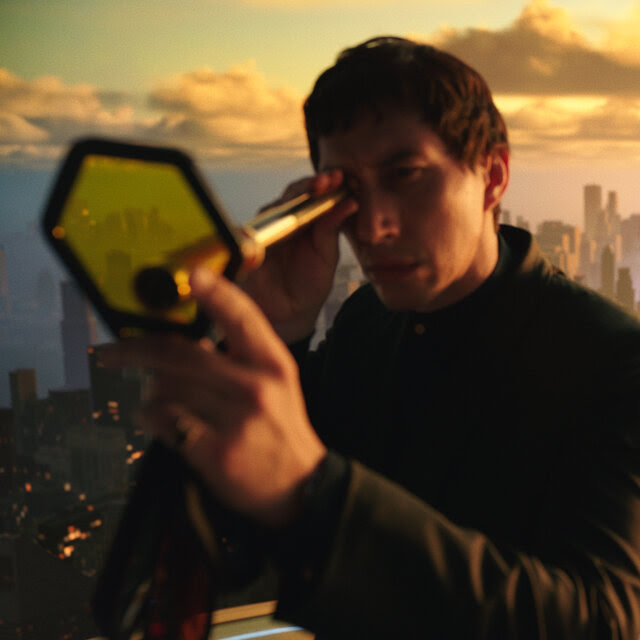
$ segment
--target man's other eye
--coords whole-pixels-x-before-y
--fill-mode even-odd
[[[420,177],[422,173],[423,167],[416,165],[396,165],[398,166],[389,167],[386,172],[386,178],[391,182],[398,182],[411,181]]]

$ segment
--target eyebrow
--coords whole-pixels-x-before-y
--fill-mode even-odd
[[[418,158],[427,162],[427,158],[416,149],[408,147],[392,152],[387,156],[378,161],[374,166],[381,168],[392,166],[400,162],[404,162]],[[338,165],[322,166],[321,171],[330,171],[336,169],[343,169],[343,167]]]
[[[408,148],[397,151],[382,159],[383,160],[377,164],[382,167],[396,164],[400,162],[417,159],[427,159],[417,150],[412,148]]]

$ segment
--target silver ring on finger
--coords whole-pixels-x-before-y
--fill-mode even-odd
[[[196,427],[200,424],[197,418],[187,412],[183,412],[176,417],[173,426],[173,448],[182,448],[194,435],[197,430]]]

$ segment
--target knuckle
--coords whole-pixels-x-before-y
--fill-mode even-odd
[[[263,376],[254,376],[245,384],[245,396],[248,408],[255,412],[260,413],[266,409],[268,405],[269,395],[268,385],[266,384]]]
[[[280,381],[288,381],[298,378],[299,372],[298,366],[296,360],[287,348],[283,348],[274,363],[273,371]]]

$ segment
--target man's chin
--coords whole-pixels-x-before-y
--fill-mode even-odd
[[[373,284],[374,288],[379,298],[386,308],[391,311],[402,312],[410,311],[421,312],[429,312],[435,309],[436,303],[436,296],[430,295],[430,292],[420,291],[413,291],[410,289],[396,286],[392,288],[383,286],[379,284]]]

